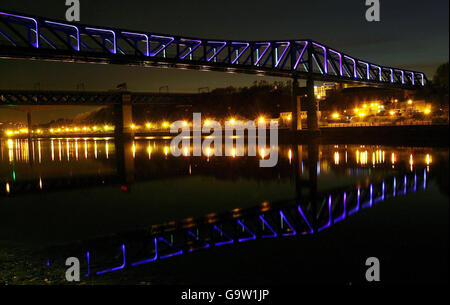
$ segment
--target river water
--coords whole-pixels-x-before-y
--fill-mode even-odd
[[[4,139],[0,141],[0,245],[5,248],[43,251],[48,259],[37,263],[52,268],[67,254],[80,257],[88,280],[107,278],[114,282],[139,283],[253,283],[338,282],[342,283],[365,282],[365,259],[377,256],[383,269],[383,279],[389,282],[439,282],[448,280],[448,147],[419,147],[306,143],[296,144],[283,143],[277,147],[278,161],[276,167],[260,168],[259,161],[267,156],[264,151],[257,151],[256,157],[245,156],[250,148],[245,145],[242,157],[237,150],[229,156],[191,156],[192,148],[179,157],[172,156],[169,138],[142,137],[123,143],[110,138],[61,138],[33,140],[29,142],[25,139]]]

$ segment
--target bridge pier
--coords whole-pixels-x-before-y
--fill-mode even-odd
[[[292,122],[291,129],[294,131],[303,129],[302,128],[301,117],[300,112],[301,114],[301,107],[300,105],[301,101],[299,83],[297,78],[293,78],[292,91],[291,101],[292,117]]]
[[[114,105],[114,116],[115,134],[116,138],[130,138],[134,137],[134,129],[132,128],[133,122],[132,110],[131,95],[130,93],[123,93],[121,97],[121,102]]]
[[[317,102],[314,93],[314,80],[310,78],[308,80],[305,88],[299,88],[298,78],[294,78],[293,82],[292,93],[291,105],[292,113],[292,123],[291,127],[293,131],[302,130],[301,110],[301,106],[302,102],[307,112],[307,129],[311,131],[319,131],[318,124]]]
[[[307,118],[307,126],[308,130],[313,131],[317,131],[319,130],[317,107],[317,103],[314,92],[314,81],[311,77],[307,79],[306,92],[306,96]]]
[[[116,153],[117,157],[117,172],[122,186],[122,190],[129,191],[131,186],[135,179],[135,170],[134,155],[135,153],[134,140],[133,117],[132,112],[131,93],[126,92],[122,93],[120,103],[114,105],[115,142]]]

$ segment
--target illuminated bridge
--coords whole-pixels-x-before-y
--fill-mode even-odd
[[[314,81],[350,82],[367,85],[408,89],[415,89],[425,86],[427,80],[424,73],[379,65],[350,55],[315,41],[307,39],[268,41],[235,41],[215,39],[204,39],[99,26],[72,23],[0,10],[0,58],[11,59],[49,60],[53,61],[87,63],[100,63],[201,70],[287,77],[294,79],[293,93],[299,103],[300,96],[306,98],[308,114],[308,128],[317,130],[317,112],[314,94]],[[301,93],[298,89],[298,79],[307,79],[306,93]],[[293,114],[295,118],[299,113],[293,98]],[[297,120],[293,120],[296,130]]]

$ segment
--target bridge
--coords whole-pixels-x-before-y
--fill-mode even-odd
[[[133,122],[131,109],[132,105],[144,104],[156,106],[167,105],[177,106],[178,105],[192,105],[200,97],[208,93],[148,93],[117,91],[102,92],[86,91],[39,91],[9,90],[0,90],[0,108],[7,108],[22,112],[27,113],[28,137],[31,138],[32,124],[32,114],[33,112],[50,110],[61,106],[68,107],[109,105],[116,108],[114,113],[122,114],[114,117],[116,126],[131,126]],[[123,133],[124,130],[119,129],[118,134]],[[125,110],[125,116],[123,115]]]
[[[128,100],[132,104],[150,104],[155,105],[180,104],[180,100],[188,103],[206,93],[154,93],[150,92],[146,93],[136,92],[114,91],[105,92],[87,91],[35,91],[13,90],[0,90],[0,106],[89,106],[110,105],[121,104],[124,99]]]
[[[318,130],[316,99],[314,95],[314,81],[325,81],[355,83],[364,85],[410,89],[417,89],[425,86],[427,80],[424,73],[379,65],[350,55],[318,42],[308,39],[269,41],[237,41],[180,36],[74,23],[0,10],[0,59],[21,59],[84,63],[100,63],[183,69],[188,69],[286,77],[294,79],[292,104],[293,118],[297,117],[300,109],[300,98],[304,98],[307,106],[308,116],[308,129]],[[299,90],[298,79],[307,79],[306,90]],[[298,128],[298,120],[293,119],[293,130]],[[124,132],[130,132],[125,126]],[[127,109],[121,113],[128,113]]]

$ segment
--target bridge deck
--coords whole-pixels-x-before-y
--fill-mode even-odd
[[[425,86],[427,80],[424,73],[379,65],[351,56],[325,45],[309,39],[270,41],[237,41],[213,39],[206,39],[129,30],[116,28],[85,25],[4,11],[0,11],[0,58],[9,59],[14,58],[74,62],[101,63],[184,69],[191,69],[232,73],[242,73],[308,79],[323,81],[348,82],[387,87],[395,87],[413,89]]]

